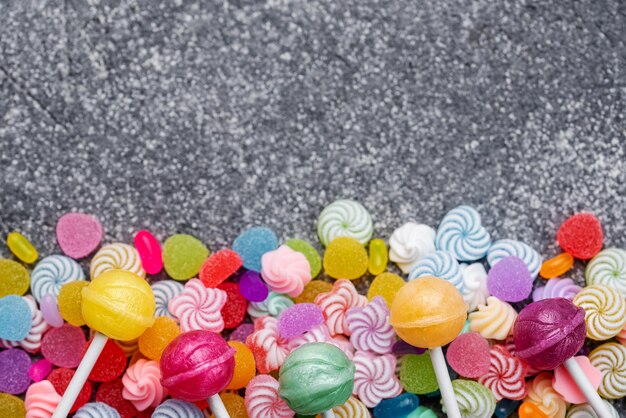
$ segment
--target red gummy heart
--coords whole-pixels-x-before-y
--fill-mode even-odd
[[[217,287],[235,273],[242,267],[243,263],[242,259],[235,251],[228,249],[224,249],[212,254],[203,264],[199,273],[199,278],[207,288],[213,288]]]
[[[114,380],[122,375],[126,367],[127,359],[121,347],[113,340],[109,339],[105,345],[103,350],[89,375],[89,380],[96,382],[106,382]],[[91,342],[90,341],[85,344],[83,351],[83,357]]]
[[[47,380],[51,382],[56,392],[62,397],[75,373],[74,370],[63,368],[59,368],[54,370],[48,375]],[[87,381],[79,393],[70,411],[71,412],[75,412],[90,400],[92,392],[92,386],[91,382]]]
[[[224,323],[224,328],[229,329],[233,329],[243,322],[247,308],[247,301],[240,291],[238,283],[227,282],[219,285],[217,288],[226,292],[227,296],[227,300],[221,311]]]
[[[566,252],[578,259],[585,260],[590,259],[599,253],[602,248],[603,242],[603,235],[601,223],[596,216],[590,213],[580,213],[572,216],[565,221],[560,227],[557,233],[557,239],[561,248]]]

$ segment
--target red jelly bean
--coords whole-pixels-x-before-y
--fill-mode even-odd
[[[224,322],[224,328],[229,329],[233,329],[243,322],[246,313],[247,305],[247,301],[240,291],[238,284],[230,282],[219,284],[218,288],[226,292],[227,294],[227,300],[221,311]]]
[[[212,254],[203,264],[199,273],[199,277],[206,287],[211,288],[217,287],[235,273],[242,267],[243,263],[242,259],[235,251],[228,249],[224,249]]]
[[[75,373],[74,370],[63,368],[59,368],[54,370],[48,375],[47,380],[50,381],[57,393],[62,396],[65,392],[66,389]],[[87,381],[79,393],[70,411],[71,412],[75,412],[90,400],[92,392],[92,386],[91,382]]]
[[[133,418],[139,413],[130,401],[124,399],[122,394],[124,386],[120,379],[116,379],[110,382],[106,382],[101,384],[96,394],[96,401],[105,403],[110,406],[116,409],[122,418]]]
[[[135,235],[134,242],[136,248],[139,254],[144,270],[149,274],[157,274],[162,270],[163,266],[162,250],[159,242],[148,230],[141,230]]]
[[[109,339],[94,366],[89,376],[89,380],[96,382],[106,382],[114,380],[122,375],[126,367],[127,359],[122,349],[114,341]],[[90,340],[85,346],[83,352],[83,357],[91,342]]]
[[[602,250],[603,240],[603,236],[602,227],[597,217],[590,213],[580,213],[572,216],[565,221],[560,227],[557,233],[557,239],[561,248],[566,252],[578,259],[585,260],[592,258]]]

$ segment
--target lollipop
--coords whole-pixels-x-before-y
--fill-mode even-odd
[[[296,413],[304,415],[313,415],[321,413],[323,418],[334,418],[332,408],[345,403],[351,396],[354,384],[355,366],[341,350],[335,346],[327,343],[308,343],[296,349],[288,356],[280,370],[279,379],[279,394]]]
[[[529,304],[518,315],[514,328],[516,355],[533,367],[544,370],[551,370],[563,363],[566,368],[582,392],[599,415],[609,417],[610,413],[594,388],[573,356],[582,348],[586,337],[585,311],[564,297],[543,300]]]
[[[390,321],[400,338],[412,345],[419,347],[429,348],[430,355],[444,403],[449,417],[454,418],[460,418],[461,416],[456,400],[441,347],[451,342],[460,332],[465,324],[467,307],[460,292],[451,283],[439,278],[428,276],[412,281],[399,290],[392,303],[390,311]]]
[[[127,341],[138,338],[154,322],[155,300],[149,284],[143,279],[132,272],[120,270],[109,270],[101,274],[82,290],[82,314],[86,324],[96,332],[91,343],[62,398],[52,418],[59,418],[66,417],[104,347],[109,337],[116,340]]]
[[[229,416],[218,394],[222,390],[229,384],[233,376],[235,368],[235,349],[228,345],[222,337],[209,331],[203,330],[195,330],[178,335],[164,350],[160,362],[163,386],[168,390],[172,397],[192,402],[208,399],[212,411],[216,418],[225,418]]]

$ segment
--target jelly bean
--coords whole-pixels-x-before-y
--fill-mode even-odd
[[[241,275],[239,282],[241,294],[248,300],[251,302],[262,302],[268,297],[269,291],[267,285],[263,282],[259,273],[251,270],[249,270]]]
[[[57,303],[53,295],[47,294],[41,299],[40,309],[44,319],[48,324],[56,328],[60,327],[64,324],[63,318],[60,313]]]
[[[519,406],[518,412],[519,418],[549,418],[538,406],[533,403],[529,401],[525,401]]]
[[[30,284],[30,277],[29,273],[24,266],[17,262],[7,259],[0,259],[0,298],[9,295],[17,295],[19,296],[24,295],[29,288]]]
[[[7,237],[7,245],[12,253],[20,260],[25,263],[30,264],[34,263],[38,257],[38,253],[36,249],[30,242],[27,238],[18,232],[10,232]]]
[[[373,280],[369,288],[367,296],[370,301],[377,296],[382,296],[389,308],[398,290],[406,284],[403,278],[393,273],[387,272],[379,275]]]
[[[574,257],[568,253],[562,253],[546,261],[541,265],[540,274],[542,278],[549,279],[561,276],[571,269],[573,265],[574,261]]]
[[[415,394],[409,393],[405,393],[393,398],[384,400],[374,408],[374,414],[376,418],[407,418],[419,407],[419,399]]]
[[[244,388],[248,383],[256,374],[256,368],[254,356],[251,350],[242,342],[232,340],[227,343],[236,350],[234,358],[235,358],[235,368],[232,380],[225,389],[232,389],[236,390]]]
[[[323,262],[326,273],[331,277],[337,279],[341,278],[353,280],[361,277],[367,271],[368,265],[368,257],[364,247],[354,238],[343,236],[336,238],[331,242],[327,246]]]
[[[369,262],[368,269],[371,274],[376,276],[384,272],[387,266],[388,258],[388,253],[386,245],[384,241],[379,238],[377,238],[370,241],[369,246]]]
[[[157,274],[163,269],[163,260],[161,246],[157,239],[147,230],[141,230],[135,235],[134,240],[135,247],[139,253],[142,265],[147,274]]]
[[[495,414],[497,418],[506,418],[513,414],[513,413],[518,407],[520,405],[520,401],[511,400],[507,399],[503,399],[496,403],[496,407]]]
[[[44,359],[40,359],[31,365],[29,369],[28,374],[32,381],[38,382],[44,379],[48,376],[52,369],[52,364],[48,360]]]

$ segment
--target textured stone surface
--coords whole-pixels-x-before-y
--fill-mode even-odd
[[[146,226],[161,239],[177,231],[196,235],[215,250],[230,244],[244,227],[260,223],[273,227],[282,238],[297,237],[315,240],[315,218],[325,204],[341,196],[360,199],[373,215],[377,235],[386,238],[395,227],[410,218],[435,226],[447,210],[462,202],[476,206],[493,235],[526,241],[548,257],[556,254],[556,228],[569,215],[580,210],[592,210],[603,221],[606,244],[626,248],[626,7],[622,1],[409,1],[345,0],[191,1],[5,0],[0,2],[0,227],[2,241],[13,228],[26,234],[45,256],[56,251],[53,229],[58,216],[72,209],[92,212],[102,220],[108,240],[131,241],[133,232]]]

